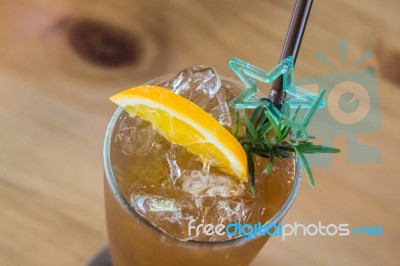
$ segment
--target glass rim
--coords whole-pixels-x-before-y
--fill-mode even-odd
[[[255,239],[264,236],[257,235],[253,238],[249,240],[246,240],[246,236],[244,235],[231,239],[220,241],[210,241],[188,240],[182,240],[175,238],[159,229],[148,221],[135,211],[124,197],[120,191],[113,172],[112,169],[110,157],[110,153],[112,141],[112,136],[114,129],[119,117],[123,113],[124,109],[119,106],[114,113],[107,127],[103,147],[103,155],[104,171],[107,182],[114,196],[122,208],[124,208],[131,216],[150,229],[159,233],[169,239],[186,243],[195,244],[203,244],[219,246],[228,244],[245,242],[255,240]],[[277,225],[287,213],[292,205],[298,193],[302,177],[302,166],[296,155],[295,162],[294,182],[291,190],[284,204],[274,216],[263,224],[265,227],[272,224]]]

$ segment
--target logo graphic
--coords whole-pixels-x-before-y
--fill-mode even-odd
[[[381,129],[382,125],[379,107],[378,90],[375,70],[371,68],[360,69],[360,65],[373,53],[369,50],[362,54],[350,67],[357,69],[350,71],[339,71],[347,65],[346,60],[347,41],[343,39],[339,42],[341,57],[341,63],[338,67],[327,57],[321,53],[316,53],[316,59],[336,70],[334,73],[312,77],[300,78],[293,81],[298,85],[307,88],[318,88],[318,91],[325,87],[327,91],[326,98],[327,108],[318,110],[316,114],[315,120],[325,122],[324,127],[318,126],[317,122],[310,126],[310,133],[321,137],[322,144],[328,146],[333,146],[331,142],[334,137],[341,136],[347,136],[347,161],[350,163],[375,163],[380,161],[380,153],[378,149],[370,144],[362,144],[357,140],[358,136],[364,133],[375,132]],[[310,156],[309,160],[311,167],[327,168],[332,166],[332,154],[318,154],[318,156]]]

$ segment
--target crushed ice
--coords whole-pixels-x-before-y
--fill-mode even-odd
[[[231,125],[232,121],[225,92],[221,87],[221,80],[214,68],[203,66],[198,66],[185,69],[176,75],[175,78],[163,85],[178,94],[192,101],[209,113],[221,124],[227,126]]]

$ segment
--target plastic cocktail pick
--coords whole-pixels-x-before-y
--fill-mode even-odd
[[[275,67],[272,70],[268,71],[263,70],[243,60],[234,57],[230,62],[230,66],[244,84],[245,88],[239,95],[230,102],[230,105],[235,108],[241,109],[250,108],[255,108],[260,105],[263,105],[277,115],[281,112],[272,103],[270,99],[260,97],[257,93],[259,89],[256,80],[265,83],[272,83],[282,75],[283,80],[282,85],[283,91],[290,97],[285,100],[285,104],[289,104],[289,108],[296,108],[298,105],[301,108],[310,108],[317,97],[317,95],[300,87],[295,85],[292,79],[294,62],[292,55],[283,60]],[[318,107],[321,108],[325,107],[325,101],[323,98]]]

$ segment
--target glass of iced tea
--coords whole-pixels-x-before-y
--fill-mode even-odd
[[[296,159],[286,158],[275,158],[273,171],[265,175],[264,170],[269,162],[266,158],[254,156],[256,191],[252,192],[248,183],[215,166],[215,161],[209,154],[195,155],[182,146],[171,143],[159,133],[151,123],[136,116],[130,115],[122,108],[118,108],[111,119],[106,134],[104,146],[105,190],[105,202],[109,244],[113,265],[117,266],[136,265],[249,265],[271,235],[250,234],[253,229],[250,225],[275,225],[279,223],[292,205],[298,191],[301,178],[301,168]],[[232,132],[236,129],[233,109],[229,107],[229,103],[243,88],[241,84],[231,79],[219,77],[213,68],[205,67],[191,67],[175,75],[164,76],[148,83],[166,88],[194,102],[218,121],[223,127]],[[241,233],[238,225],[249,225]],[[180,130],[179,125],[173,129]]]

